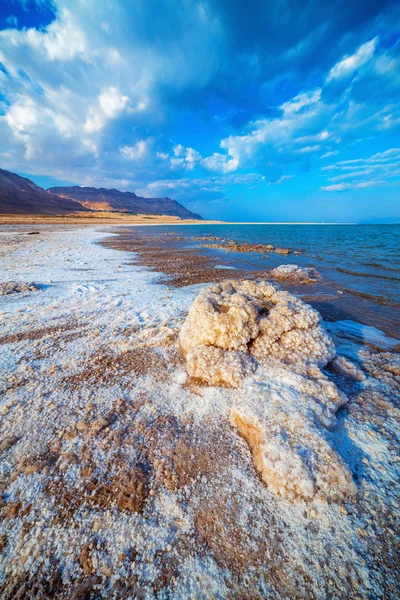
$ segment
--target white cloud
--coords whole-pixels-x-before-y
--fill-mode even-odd
[[[384,184],[383,180],[373,180],[371,181],[367,181],[355,183],[347,183],[335,184],[321,187],[321,190],[330,192],[339,191],[343,191],[353,189],[358,189],[371,187]]]
[[[53,61],[69,61],[74,59],[79,56],[84,58],[88,51],[88,46],[84,32],[78,19],[75,18],[71,11],[62,7],[59,11],[58,18],[49,25],[45,31],[40,31],[34,28],[18,30],[9,29],[0,31],[0,37],[1,45],[5,51],[10,46],[14,46],[14,50],[18,52],[18,49],[25,49],[29,52],[46,60]],[[8,67],[10,61],[7,59]]]
[[[230,157],[217,152],[203,159],[202,164],[206,169],[214,172],[218,172],[227,173],[235,171],[239,167],[239,163],[237,158]]]
[[[90,133],[100,132],[108,121],[117,117],[125,109],[130,97],[122,95],[116,87],[107,87],[99,96],[98,101],[98,105],[89,107],[84,128],[85,132]]]
[[[142,158],[148,154],[149,146],[149,142],[146,140],[140,140],[133,146],[125,146],[120,148],[120,151],[123,157],[129,160],[136,160]]]
[[[292,115],[300,111],[306,107],[309,107],[317,103],[320,99],[321,93],[321,89],[317,89],[306,92],[304,92],[294,97],[290,100],[284,103],[280,107],[285,115]]]
[[[362,45],[357,51],[356,53],[343,59],[334,66],[329,73],[327,79],[328,83],[329,81],[351,75],[359,68],[371,60],[374,54],[378,41],[378,35],[376,37]]]
[[[129,97],[124,95],[119,92],[117,88],[113,87],[109,87],[99,95],[99,104],[102,109],[105,116],[109,119],[116,117],[125,107],[129,101]]]
[[[292,179],[295,176],[291,175],[283,175],[276,180],[278,181],[273,182],[269,182],[268,185],[279,185],[285,181]]]
[[[340,152],[337,150],[335,151],[329,151],[323,154],[320,158],[323,159],[333,156],[337,155]]]
[[[321,187],[321,190],[326,191],[342,191],[346,189],[348,189],[347,188],[346,184],[342,184],[344,183],[340,184],[336,184],[332,185],[324,186]]]
[[[185,152],[185,149],[183,145],[181,144],[177,144],[179,145],[174,146],[173,151],[175,156],[178,157],[183,156]]]
[[[341,191],[349,189],[365,188],[374,186],[387,184],[400,185],[400,149],[393,148],[386,151],[377,153],[367,158],[360,158],[342,161],[336,163],[322,168],[322,171],[339,173],[328,178],[330,184],[320,188],[325,191]]]

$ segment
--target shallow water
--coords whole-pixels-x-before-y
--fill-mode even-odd
[[[237,253],[215,248],[201,248],[204,252],[220,258],[222,268],[270,269],[281,264],[297,264],[301,266],[315,266],[323,277],[323,285],[311,286],[302,286],[301,295],[312,293],[318,302],[318,293],[326,304],[326,294],[339,294],[343,297],[334,309],[341,312],[335,317],[352,319],[380,328],[390,336],[400,337],[400,225],[231,225],[213,225],[203,224],[196,226],[173,226],[157,227],[157,233],[179,232],[185,246],[192,245],[197,247],[201,242],[192,239],[204,236],[214,236],[227,241],[232,240],[239,243],[268,244],[289,249],[293,252],[287,256],[274,253]],[[154,237],[155,229],[143,227],[141,233],[150,232]]]

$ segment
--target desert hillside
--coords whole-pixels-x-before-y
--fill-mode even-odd
[[[53,187],[48,189],[48,192],[64,198],[72,199],[81,203],[83,206],[96,211],[112,211],[123,212],[133,214],[146,214],[176,216],[185,219],[201,219],[201,216],[190,211],[178,202],[167,197],[161,198],[146,198],[138,196],[132,192],[122,192],[116,189],[74,186],[68,186],[66,187]]]
[[[29,179],[8,171],[0,169],[0,214],[26,214],[59,215],[80,212],[89,212],[89,209],[83,206],[77,202],[68,198],[62,198],[49,193],[34,183]]]

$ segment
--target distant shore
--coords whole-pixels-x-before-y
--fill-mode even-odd
[[[60,225],[64,224],[95,225],[102,224],[125,225],[208,225],[212,224],[241,225],[354,225],[358,223],[342,222],[333,222],[329,223],[313,222],[269,222],[267,221],[257,222],[209,220],[182,219],[179,217],[164,215],[129,215],[121,213],[105,212],[98,212],[94,214],[88,213],[65,215],[8,214],[0,215],[0,225],[9,225],[49,224]]]
[[[220,221],[183,220],[178,217],[166,215],[126,215],[121,213],[103,212],[99,212],[94,214],[88,213],[65,215],[52,215],[8,214],[0,215],[0,225],[35,225],[49,224],[60,225],[64,224],[93,225],[101,225],[105,224],[120,225],[164,225],[177,224],[181,225],[186,224],[219,223],[224,223]]]

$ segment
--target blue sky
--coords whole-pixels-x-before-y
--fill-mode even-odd
[[[352,221],[400,216],[400,3],[381,0],[350,1],[296,0],[136,0],[132,2],[118,0],[2,0],[0,7],[0,166],[27,176],[44,187],[61,183],[113,187],[150,196],[171,196],[207,218],[284,221]]]

